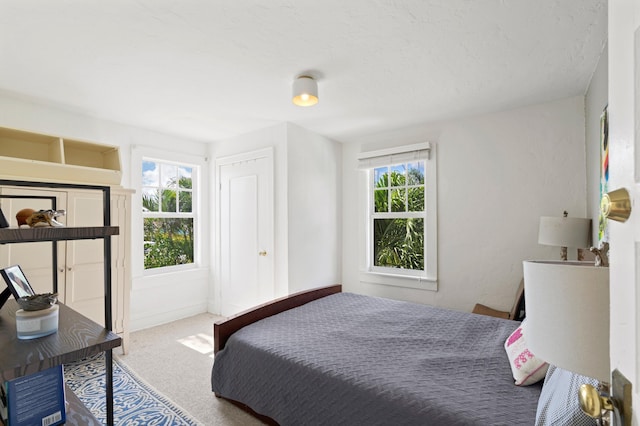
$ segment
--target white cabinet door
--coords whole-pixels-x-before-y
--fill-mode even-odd
[[[53,292],[52,244],[57,244],[57,257],[58,299],[63,303],[100,324],[104,324],[104,239],[10,244],[0,245],[0,268],[16,264],[20,265],[36,293]],[[0,194],[47,198],[0,198],[0,206],[11,227],[17,227],[16,212],[24,208],[31,208],[35,210],[52,208],[51,197],[56,199],[56,209],[65,209],[67,214],[57,219],[67,226],[103,226],[103,212],[102,193],[97,191],[72,190],[66,191],[2,187]],[[111,189],[111,226],[119,226],[119,235],[111,237],[112,259],[111,267],[112,297],[112,330],[123,337],[122,349],[125,354],[128,347],[128,333],[131,277],[129,228],[132,190],[124,189]],[[0,290],[5,285],[0,280]]]
[[[65,242],[54,243],[50,242],[37,242],[33,243],[10,244],[0,245],[0,268],[17,264],[23,269],[28,280],[36,293],[45,293],[53,291],[52,266],[52,244],[58,244],[58,259],[57,263],[58,287],[59,298],[61,302],[65,302],[65,283],[64,279],[65,253]],[[23,208],[30,208],[36,210],[52,208],[51,200],[44,198],[0,198],[0,205],[5,216],[11,227],[17,227],[16,213]],[[23,188],[9,188],[3,187],[1,191],[2,195],[13,195],[35,197],[55,197],[57,209],[66,209],[66,192],[47,190],[39,190]],[[62,223],[66,223],[66,215],[57,219]],[[1,282],[0,287],[5,286]]]
[[[104,269],[103,264],[104,240],[87,240],[67,241],[66,246],[66,267],[65,271],[66,291],[66,304],[100,324],[104,324]],[[123,351],[127,350],[130,290],[130,244],[129,231],[131,190],[112,191],[110,200],[111,210],[111,226],[119,226],[119,235],[111,237],[111,251],[112,315],[113,321],[112,330],[117,333],[124,334]],[[103,226],[103,211],[102,194],[94,191],[70,191],[67,196],[68,226]]]
[[[104,250],[104,239],[88,240],[67,241],[66,246],[66,279],[65,304],[100,324],[104,324]],[[68,192],[67,205],[67,225],[76,227],[91,226],[101,226],[103,222],[102,194],[95,191],[87,192]]]

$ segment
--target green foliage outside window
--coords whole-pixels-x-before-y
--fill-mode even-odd
[[[181,219],[176,219],[144,218],[144,239],[145,243],[144,260],[144,265],[145,269],[176,265],[193,263],[194,259],[193,248],[193,218]]]

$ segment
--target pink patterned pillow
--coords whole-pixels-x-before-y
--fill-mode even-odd
[[[548,363],[536,357],[529,349],[524,337],[526,333],[525,321],[523,321],[519,327],[508,337],[504,345],[510,364],[512,372],[516,385],[521,386],[531,385],[545,378],[548,367]]]

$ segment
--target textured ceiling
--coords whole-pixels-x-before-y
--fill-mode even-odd
[[[415,124],[499,110],[584,94],[607,38],[607,0],[137,0],[0,0],[0,91],[109,120],[199,140],[217,140],[287,121],[345,143],[368,134]],[[298,74],[309,74],[318,79],[320,104],[309,108],[294,107],[290,99],[292,81]]]

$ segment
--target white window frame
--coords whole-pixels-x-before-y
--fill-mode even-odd
[[[404,146],[361,153],[358,157],[358,167],[366,178],[361,181],[361,187],[366,196],[361,198],[362,219],[364,224],[364,236],[362,244],[362,252],[360,274],[360,281],[375,284],[396,286],[426,290],[437,291],[437,166],[435,144],[426,142]],[[425,211],[419,214],[425,221],[424,251],[425,255],[424,261],[425,269],[421,271],[402,269],[378,267],[373,265],[373,193],[373,169],[382,166],[409,162],[422,159],[425,163]],[[400,214],[394,213],[393,217],[416,217],[414,213]]]
[[[193,219],[194,243],[193,252],[194,258],[192,263],[173,265],[147,269],[144,268],[144,261],[142,266],[145,274],[164,273],[175,270],[192,269],[196,267],[199,263],[198,240],[199,239],[197,231],[198,217],[197,213],[199,200],[198,182],[200,173],[199,166],[190,162],[169,160],[156,157],[142,155],[142,164],[147,161],[156,163],[159,166],[164,165],[174,165],[178,167],[187,167],[191,169],[192,173],[192,189],[185,191],[178,187],[174,189],[178,192],[191,192],[192,206],[191,212],[142,212],[142,220],[149,218],[157,218],[161,219],[168,218],[176,218]],[[141,194],[143,191],[146,186],[141,186]],[[161,186],[160,189],[172,189]],[[179,199],[175,201],[179,206]]]
[[[207,221],[203,211],[203,205],[207,201],[203,198],[208,192],[207,181],[202,178],[208,174],[206,157],[193,155],[188,153],[172,151],[144,145],[131,145],[131,178],[132,187],[136,190],[132,197],[132,222],[131,226],[132,244],[132,273],[134,277],[155,277],[164,275],[171,276],[178,273],[183,274],[188,271],[195,271],[208,266],[208,259],[203,257],[203,253],[208,252],[206,239],[202,235],[208,235]],[[143,159],[156,160],[160,162],[181,164],[193,166],[198,170],[193,172],[196,177],[193,182],[193,194],[192,209],[195,215],[194,220],[194,230],[195,234],[194,247],[194,264],[177,265],[148,269],[144,269],[144,259],[142,197],[142,165]]]

